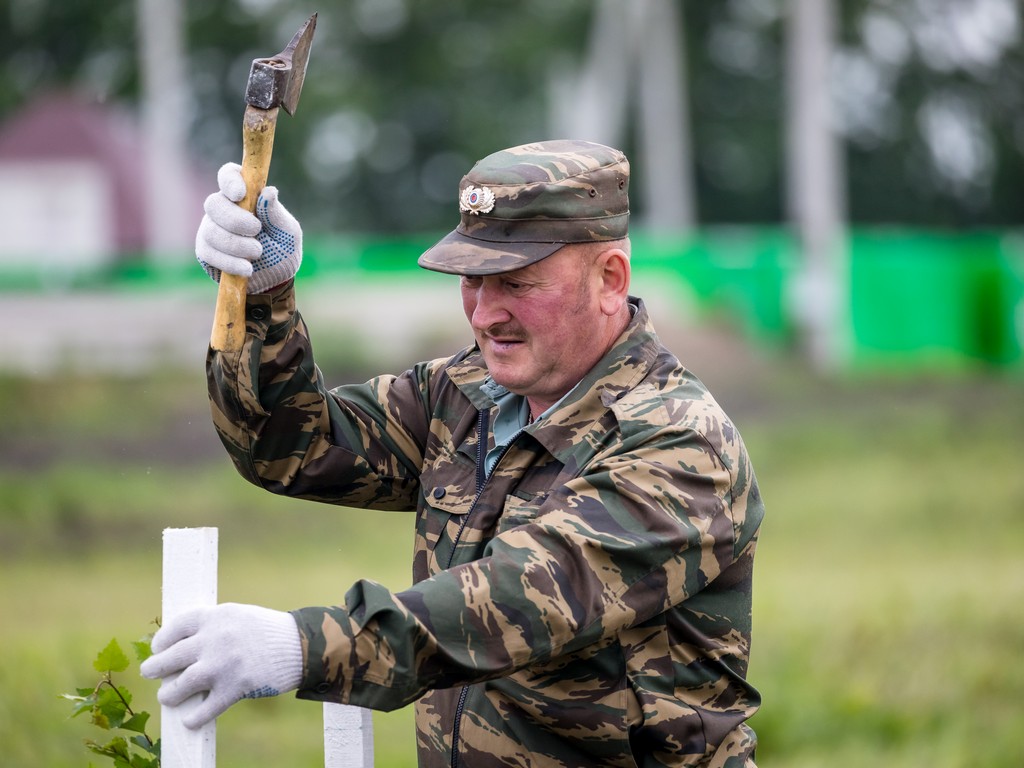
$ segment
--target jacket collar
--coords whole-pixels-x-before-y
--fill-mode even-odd
[[[647,375],[659,353],[660,343],[643,301],[631,296],[628,301],[635,310],[628,326],[608,351],[570,392],[555,407],[545,418],[527,427],[526,431],[532,435],[554,455],[567,463],[568,454],[597,438],[590,432],[602,432],[606,428],[600,426],[601,419],[613,405]],[[476,349],[464,359],[448,368],[448,376],[477,409],[493,408],[495,397],[505,390],[491,379],[482,356]]]

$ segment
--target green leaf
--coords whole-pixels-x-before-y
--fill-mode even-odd
[[[142,755],[135,754],[132,759],[130,768],[159,768],[159,758],[148,758]]]
[[[162,744],[161,739],[157,738],[157,740],[152,744],[144,747],[149,753],[154,755],[157,759],[158,763],[161,756],[161,746]]]
[[[109,672],[121,672],[127,669],[129,665],[129,660],[115,639],[112,639],[108,645],[98,655],[94,663],[94,667],[97,671],[102,673]]]
[[[145,735],[145,727],[150,717],[150,713],[142,711],[136,714],[129,719],[123,722],[120,726],[121,729],[131,731]]]
[[[160,753],[160,746],[159,739],[154,745],[147,736],[143,734],[129,738],[131,742],[140,748],[153,755],[159,757]]]
[[[146,637],[132,643],[137,660],[141,663],[147,659],[152,655],[151,643],[152,635],[145,636]]]
[[[90,710],[95,706],[96,698],[96,692],[92,689],[78,689],[81,695],[65,694],[61,694],[61,697],[73,703],[72,713],[69,717],[75,717],[86,711]]]
[[[152,757],[137,753],[132,756],[131,768],[159,768],[160,764],[160,760],[158,755]]]
[[[129,707],[133,699],[131,692],[124,686],[117,686],[116,690],[119,695],[122,700],[123,698],[124,705],[127,709]]]
[[[129,693],[123,689],[116,689],[112,686],[105,686],[98,691],[93,713],[93,722],[98,726],[105,729],[118,728],[124,721],[131,698]]]
[[[123,737],[116,737],[104,746],[92,741],[86,741],[86,746],[93,752],[100,755],[116,759],[121,758],[126,760],[130,759],[128,743]]]

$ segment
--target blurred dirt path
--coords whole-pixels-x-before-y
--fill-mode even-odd
[[[163,413],[150,414],[156,427],[144,438],[118,437],[115,430],[103,436],[76,435],[51,424],[0,443],[0,459],[5,465],[36,469],[66,458],[107,455],[138,463],[175,464],[223,455],[210,423],[208,406],[201,380],[216,296],[212,284],[184,291],[84,292],[0,296],[8,319],[0,336],[0,374],[52,381],[81,374],[86,376],[141,377],[173,371],[193,372],[196,377],[196,394]],[[318,358],[331,387],[381,372],[399,372],[415,362],[452,353],[471,341],[455,281],[403,281],[355,285],[300,285],[300,307],[309,326]],[[662,340],[707,384],[734,418],[766,406],[757,382],[770,363],[730,330],[698,322],[684,296],[664,285],[636,283],[633,291],[647,302]]]
[[[71,372],[134,375],[166,367],[203,366],[216,294],[210,290],[68,292],[0,295],[7,322],[0,339],[0,373],[42,377]],[[316,340],[326,347],[337,339],[355,339],[388,369],[456,349],[470,340],[455,282],[403,280],[386,284],[380,281],[350,287],[336,284],[300,286],[300,308]],[[633,291],[645,298],[664,342],[700,375],[721,379],[723,375],[745,375],[757,356],[736,334],[697,322],[685,296],[663,286],[637,284]]]

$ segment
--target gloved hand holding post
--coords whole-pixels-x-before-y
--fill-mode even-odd
[[[267,181],[278,112],[282,106],[288,114],[293,114],[303,85],[316,19],[315,13],[294,36],[284,51],[271,58],[253,60],[246,91],[247,105],[243,121],[243,158],[241,169],[245,193],[237,205],[250,213],[255,213],[258,199]],[[245,330],[245,297],[247,293],[247,276],[225,272],[221,276],[210,347],[218,351],[232,352],[241,349]]]
[[[152,640],[153,655],[140,665],[142,675],[151,679],[178,675],[163,683],[158,693],[160,704],[175,707],[197,693],[206,693],[206,699],[183,718],[184,725],[195,730],[218,716],[242,698],[261,698],[278,695],[296,689],[301,681],[303,656],[297,624],[291,614],[252,605],[225,603],[214,606],[194,609],[181,614],[159,630]]]

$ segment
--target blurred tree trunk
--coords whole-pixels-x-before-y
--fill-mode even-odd
[[[182,251],[191,251],[193,234],[188,219],[191,208],[184,203],[189,199],[187,187],[189,156],[186,146],[190,117],[187,74],[184,54],[182,0],[137,0],[138,54],[140,58],[142,121],[145,158],[145,168],[141,170],[145,181],[146,241],[149,258],[179,258]]]
[[[634,195],[642,203],[631,207],[643,211],[642,222],[650,229],[661,231],[685,231],[694,228],[696,219],[693,186],[693,169],[686,79],[683,51],[683,23],[680,7],[674,0],[600,0],[595,7],[586,54],[578,72],[566,74],[566,68],[558,68],[552,75],[551,121],[555,134],[623,147],[632,135],[636,140]]]
[[[844,173],[832,110],[831,67],[836,23],[834,0],[790,0],[787,36],[787,102],[786,143],[788,215],[796,231],[802,258],[792,297],[792,310],[801,332],[806,351],[815,365],[821,368],[830,368],[840,361],[844,353],[843,333],[848,299],[845,275]]]
[[[633,43],[638,58],[639,144],[638,156],[643,170],[642,183],[645,216],[643,221],[650,229],[658,231],[692,230],[696,222],[691,141],[685,64],[682,5],[674,0],[631,0]]]

